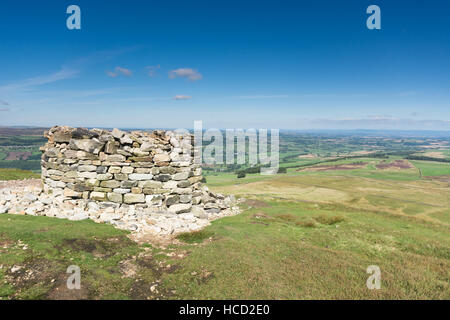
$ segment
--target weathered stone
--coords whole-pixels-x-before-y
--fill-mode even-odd
[[[121,181],[120,183],[120,187],[122,188],[129,189],[138,185],[138,182],[136,181]]]
[[[91,139],[71,139],[69,145],[70,149],[77,149],[85,151],[89,153],[97,154],[100,152],[104,145],[104,143],[95,138]]]
[[[64,191],[63,195],[66,197],[73,197],[77,198],[81,196],[81,193],[75,191],[68,188],[65,188]]]
[[[73,190],[77,191],[78,192],[90,191],[94,188],[93,187],[87,184],[78,182],[73,185]]]
[[[170,139],[170,143],[171,143],[173,147],[178,148],[180,145],[179,141],[174,137],[171,137]]]
[[[164,153],[159,153],[161,154],[156,154],[153,159],[155,163],[168,162],[170,161],[170,159],[169,155]]]
[[[141,150],[138,148],[133,148],[132,153],[134,155],[140,157],[148,156],[150,154],[149,152],[145,152]]]
[[[145,180],[150,180],[154,177],[153,176],[152,174],[140,174],[132,173],[134,174],[130,174],[129,177],[130,180],[138,180],[136,181]]]
[[[171,205],[168,209],[169,212],[177,214],[188,212],[191,210],[192,206],[191,204],[173,204],[175,205]]]
[[[115,188],[117,189],[113,189],[114,194],[115,193],[122,194],[126,194],[131,192],[131,189],[123,188]]]
[[[90,193],[90,199],[98,201],[106,201],[107,199],[106,193],[100,192],[95,192],[95,191]]]
[[[142,193],[142,188],[136,187],[132,187],[131,189],[131,193],[136,194]]]
[[[193,206],[191,211],[194,216],[200,219],[207,219],[208,217],[207,212],[206,214],[205,210],[200,207],[196,206]]]
[[[97,177],[97,173],[95,172],[78,172],[78,177],[80,178],[91,179],[95,179]]]
[[[47,175],[61,176],[64,175],[64,172],[57,170],[53,170],[54,169],[50,170],[47,170]]]
[[[75,213],[72,217],[69,217],[69,220],[75,221],[79,221],[88,219],[89,217],[88,213],[84,212],[77,212],[79,213]]]
[[[96,192],[101,192],[105,193],[112,192],[113,190],[112,188],[100,187],[95,187],[92,189]]]
[[[192,200],[192,196],[190,195],[180,195],[179,200],[180,203],[190,203]]]
[[[166,167],[161,167],[159,168],[159,172],[163,174],[174,174],[176,173],[176,169],[172,167],[168,166]]]
[[[146,198],[146,202],[147,204],[156,205],[161,205],[164,198],[162,195],[147,195]]]
[[[144,152],[148,152],[153,150],[155,148],[155,144],[149,142],[145,142],[140,146],[140,150]]]
[[[9,206],[3,205],[1,206],[0,207],[0,214],[3,214],[8,213],[9,209],[10,209]]]
[[[180,188],[186,188],[190,186],[192,184],[187,180],[183,180],[185,181],[179,181],[177,185]]]
[[[93,179],[89,179],[85,181],[86,186],[88,186],[95,187],[100,185],[100,181],[94,178]]]
[[[96,132],[92,130],[89,130],[85,128],[76,128],[76,129],[72,131],[72,135],[73,139],[88,139],[95,138],[99,137],[99,134]]]
[[[180,194],[192,194],[192,189],[190,188],[175,188],[177,189],[173,190],[173,193]]]
[[[102,142],[107,142],[114,141],[114,138],[112,134],[108,133],[102,132],[100,136],[97,138]]]
[[[147,174],[152,173],[152,169],[150,168],[136,168],[134,169],[135,173],[143,174]]]
[[[172,189],[177,188],[177,181],[171,180],[170,181],[164,182],[162,188],[167,189]]]
[[[87,172],[96,171],[97,169],[97,167],[93,165],[81,165],[79,166],[78,166],[77,170],[80,172]]]
[[[107,180],[111,180],[113,177],[114,176],[110,173],[107,173],[103,174],[98,174],[97,176],[97,180],[102,181]]]
[[[96,173],[101,174],[103,174],[107,173],[108,169],[108,167],[104,166],[98,166],[96,170]]]
[[[123,202],[129,204],[141,203],[145,203],[145,195],[143,194],[138,194],[126,193],[128,194],[124,194],[124,197]]]
[[[194,196],[192,199],[192,203],[193,205],[197,205],[201,203],[201,197],[199,196]]]
[[[172,177],[168,174],[160,174],[155,177],[155,180],[163,182],[169,181],[171,178]]]
[[[112,188],[116,188],[120,187],[120,182],[115,180],[108,180],[106,181],[101,181],[100,184],[101,187]]]
[[[130,174],[134,172],[134,168],[132,167],[122,167],[121,172],[122,173],[126,174]]]
[[[157,188],[162,188],[162,182],[158,181],[151,180],[149,181],[143,181],[139,182],[139,187],[144,188],[152,188],[156,189]]]
[[[132,144],[133,142],[134,141],[130,138],[131,137],[125,134],[121,139],[120,137],[120,143],[123,144]]]
[[[118,213],[110,212],[105,212],[100,215],[100,221],[108,222],[110,223],[114,221],[118,220],[122,218],[122,215]]]
[[[72,137],[72,135],[70,131],[66,131],[60,130],[53,133],[53,140],[58,143],[70,142],[70,140]]]
[[[170,206],[179,202],[180,198],[178,195],[174,195],[172,196],[168,196],[166,199],[166,205],[169,206]]]
[[[128,159],[134,162],[150,162],[154,159],[150,156],[145,156],[141,157],[131,157]]]
[[[121,203],[123,202],[123,198],[122,194],[111,192],[110,191],[107,195],[108,200],[117,203]]]
[[[126,159],[126,157],[122,155],[116,154],[112,154],[114,155],[106,155],[106,157],[105,161],[110,162],[124,162]]]
[[[116,173],[115,175],[114,173],[114,178],[119,181],[127,181],[128,179],[128,175],[126,174],[120,173]]]
[[[108,170],[109,173],[116,174],[121,172],[122,168],[117,166],[111,166]]]
[[[82,160],[93,160],[97,159],[97,156],[92,153],[86,152],[87,151],[78,150],[76,153],[76,158]]]
[[[189,178],[189,172],[181,172],[174,174],[173,179],[179,181],[181,180],[185,180]]]
[[[125,134],[125,132],[120,130],[116,128],[114,128],[111,133],[114,138],[118,139],[122,138]]]
[[[131,166],[134,168],[150,168],[154,167],[154,164],[151,162],[134,162],[136,163],[131,163]]]
[[[126,157],[131,157],[132,155],[131,153],[121,149],[118,149],[116,152],[117,154],[122,155]]]
[[[194,176],[192,177],[191,177],[187,180],[192,184],[199,182],[203,179],[202,176]]]
[[[48,148],[45,152],[44,154],[45,156],[50,158],[59,157],[61,154],[60,149],[56,148]]]
[[[107,143],[106,141],[105,147],[104,149],[105,153],[110,154],[115,154],[117,151],[117,147],[115,141],[108,141]]]

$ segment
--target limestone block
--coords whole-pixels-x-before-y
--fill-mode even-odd
[[[145,203],[145,195],[143,194],[138,194],[126,193],[128,194],[124,194],[124,197],[123,202],[129,204],[141,203]]]

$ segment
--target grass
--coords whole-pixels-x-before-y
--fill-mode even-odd
[[[160,272],[158,265],[150,255],[154,251],[150,251],[146,254],[149,248],[140,246],[127,237],[127,232],[116,229],[109,225],[95,223],[91,221],[83,221],[75,222],[53,218],[10,215],[0,215],[0,298],[21,299],[106,299],[110,298],[119,299],[144,298],[150,295],[149,287],[157,278]],[[71,265],[80,266],[82,290],[67,290],[65,283],[68,277],[65,270]],[[133,277],[124,277],[124,269],[127,265],[121,266],[125,262],[129,263],[128,269],[135,270]],[[136,282],[146,289],[137,292]],[[12,272],[12,267],[20,267],[20,271]],[[139,263],[147,267],[140,268]]]
[[[31,171],[18,169],[1,169],[0,167],[0,180],[19,180],[33,178],[40,178],[40,175]]]
[[[203,230],[198,231],[183,233],[182,233],[176,236],[176,238],[186,243],[199,243],[212,236],[214,234],[213,233]]]
[[[271,202],[271,206],[247,209],[243,214],[216,221],[207,230],[214,233],[216,240],[203,246],[187,247],[192,253],[182,261],[180,271],[169,275],[164,280],[165,285],[176,286],[180,298],[232,299],[425,299],[442,299],[449,298],[448,290],[449,244],[448,228],[405,217],[375,213],[338,211],[330,208],[317,208],[311,204],[288,202]],[[366,268],[373,264],[380,266],[383,279],[381,291],[371,291],[364,285],[367,278]],[[201,274],[208,274],[207,279]]]
[[[440,163],[428,161],[424,161],[412,160],[411,163],[413,163],[415,167],[419,168],[422,172],[423,177],[424,176],[433,176],[446,175],[450,175],[450,164],[448,163]]]
[[[178,241],[169,245],[136,244],[129,239],[127,233],[107,225],[84,221],[75,222],[43,217],[0,215],[0,297],[16,299],[86,298],[91,299],[374,299],[450,299],[450,203],[448,182],[437,179],[420,179],[416,169],[400,170],[378,170],[374,167],[379,159],[368,159],[371,163],[366,168],[346,171],[314,172],[301,172],[289,170],[287,174],[271,176],[250,175],[238,180],[235,174],[221,173],[207,176],[208,185],[213,191],[245,197],[242,214],[217,220],[204,230],[177,235]],[[80,266],[82,273],[82,290],[75,295],[64,289],[67,267],[73,264]],[[381,290],[370,290],[366,287],[367,269],[372,264],[381,268]],[[410,161],[424,173],[435,175],[447,172],[447,165],[418,161]],[[10,272],[14,266],[20,266],[22,271]],[[30,277],[26,271],[35,271]]]

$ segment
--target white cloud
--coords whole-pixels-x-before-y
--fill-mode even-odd
[[[131,76],[132,75],[132,71],[126,68],[121,67],[117,66],[114,70],[114,72],[112,71],[107,71],[106,74],[110,77],[116,77],[119,75]]]
[[[79,74],[79,70],[74,70],[66,67],[62,67],[61,70],[51,74],[30,78],[3,86],[0,86],[0,91],[9,91],[21,89],[26,89],[32,87],[43,85],[63,80],[67,79],[72,78]]]
[[[173,97],[173,100],[188,100],[192,98],[191,96],[183,95],[177,95]]]
[[[144,67],[148,70],[148,75],[149,77],[153,77],[156,76],[156,72],[159,68],[160,70],[160,66],[159,64],[155,66],[148,66]]]
[[[118,74],[111,71],[107,71],[106,74],[110,77],[117,77],[118,75]]]
[[[203,77],[198,71],[190,68],[181,68],[169,71],[169,77],[170,79],[181,78],[186,78],[191,81],[196,81],[202,79]]]

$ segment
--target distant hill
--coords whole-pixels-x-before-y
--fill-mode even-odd
[[[0,127],[0,135],[13,136],[18,136],[22,135],[31,136],[42,136],[44,132],[50,128],[40,127]]]

